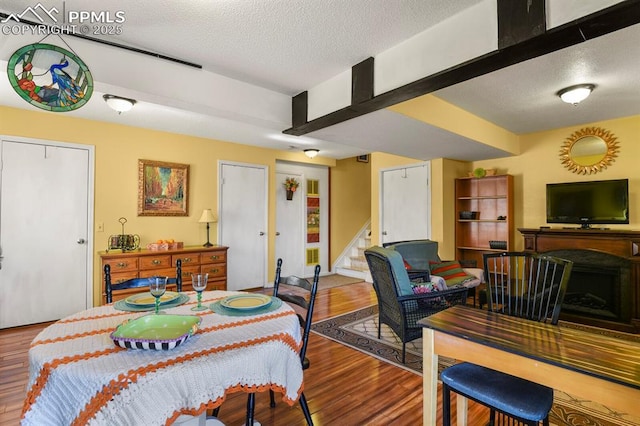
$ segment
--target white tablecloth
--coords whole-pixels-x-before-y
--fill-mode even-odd
[[[283,394],[283,400],[292,405],[303,389],[303,373],[298,353],[301,343],[301,332],[295,312],[286,304],[272,312],[254,316],[225,316],[208,311],[196,312],[189,310],[195,303],[195,293],[189,293],[192,299],[184,305],[166,310],[166,314],[200,315],[202,319],[198,332],[177,348],[168,351],[128,350],[116,347],[110,338],[111,332],[123,321],[149,314],[149,312],[121,312],[108,305],[90,309],[61,320],[43,330],[33,341],[29,352],[30,366],[29,387],[23,410],[22,425],[66,425],[71,424],[146,425],[172,423],[181,413],[195,415],[221,404],[226,393],[238,391],[254,392],[272,389]],[[236,292],[214,291],[203,293],[203,303],[208,304]]]

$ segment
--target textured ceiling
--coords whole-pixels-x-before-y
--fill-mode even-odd
[[[367,57],[371,57],[484,0],[229,0],[153,1],[41,0],[45,7],[115,12],[122,9],[126,14],[122,34],[103,39],[200,64],[204,69],[196,70],[70,37],[65,40],[82,52],[81,56],[90,58],[96,84],[95,100],[68,115],[285,150],[319,148],[322,156],[344,158],[377,150],[424,160],[443,157],[470,161],[498,157],[505,153],[390,111],[379,111],[299,138],[280,133],[290,126],[290,97],[344,72]],[[436,92],[437,96],[513,132],[524,133],[574,125],[640,113],[640,24],[633,27]],[[598,85],[592,96],[577,108],[561,103],[554,94],[562,87],[587,81]],[[128,114],[116,115],[98,97],[104,92],[137,98],[139,103]],[[0,69],[19,46],[39,41],[42,37],[19,37],[0,35]],[[5,77],[0,78],[0,105],[34,110],[13,92]],[[17,14],[25,9],[25,0],[2,0],[0,12]],[[272,112],[265,118],[252,113],[259,109]],[[228,78],[218,78],[214,84],[204,79],[217,74]],[[179,98],[188,92],[191,99]]]
[[[66,0],[66,8],[71,9],[76,7],[88,10],[102,10],[108,5],[109,10],[125,10],[127,21],[122,35],[117,38],[119,42],[203,65],[204,69],[284,93],[294,95],[333,77],[366,58],[390,48],[481,0],[403,0],[398,2],[386,0],[300,0],[146,1],[111,0],[107,3],[91,0]],[[24,0],[3,0],[3,7],[10,9],[24,8]]]

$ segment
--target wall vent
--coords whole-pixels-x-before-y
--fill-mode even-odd
[[[318,196],[319,194],[319,185],[320,181],[318,180],[314,180],[308,179],[307,182],[307,195],[310,196]]]
[[[306,249],[306,262],[307,266],[311,265],[315,265],[320,263],[319,256],[320,252],[320,248],[308,248],[310,249]]]

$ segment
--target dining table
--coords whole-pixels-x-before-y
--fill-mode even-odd
[[[583,399],[601,404],[612,410],[640,418],[640,339],[625,338],[624,334],[593,327],[567,324],[559,325],[538,322],[465,306],[455,306],[418,321],[423,328],[423,425],[436,425],[438,377],[438,360],[440,356],[451,358],[458,362],[470,362],[538,383]],[[457,395],[457,425],[466,425],[467,404],[466,398]]]
[[[156,318],[152,305],[140,304],[144,296],[91,308],[59,320],[42,330],[31,343],[29,351],[29,382],[20,422],[25,425],[146,425],[179,423],[190,416],[202,418],[206,411],[220,406],[229,394],[235,392],[251,393],[272,390],[291,406],[296,402],[303,389],[303,373],[299,353],[303,341],[296,312],[288,305],[275,297],[261,295],[266,303],[235,307],[224,303],[250,293],[217,290],[202,292],[202,303],[206,310],[194,312],[191,308],[197,305],[195,292],[186,292],[160,306],[161,312]],[[166,318],[188,322],[185,337],[160,344],[141,344],[135,333],[144,332],[144,324],[162,324]],[[168,327],[176,326],[170,321]]]

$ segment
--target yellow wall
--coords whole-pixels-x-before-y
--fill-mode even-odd
[[[390,107],[388,109],[471,139],[516,155],[520,154],[520,148],[518,136],[488,121],[474,115],[431,94],[427,94]]]
[[[330,264],[332,265],[371,217],[371,212],[368,208],[371,204],[371,163],[358,162],[355,157],[342,160],[338,160],[335,167],[330,170],[331,190],[330,201],[331,205],[330,212],[331,234],[330,243]]]
[[[220,159],[269,166],[269,230],[275,229],[275,162],[281,160],[331,166],[331,264],[370,216],[373,244],[378,244],[379,228],[379,170],[416,163],[420,160],[381,153],[370,154],[370,163],[359,163],[352,159],[338,161],[320,157],[310,160],[301,153],[273,150],[213,140],[75,118],[69,115],[0,107],[0,134],[95,146],[95,224],[104,223],[104,232],[94,233],[95,251],[105,250],[108,235],[122,232],[118,219],[123,216],[128,219],[125,232],[139,234],[143,245],[160,238],[173,238],[188,245],[200,245],[206,240],[205,226],[196,222],[204,208],[210,208],[217,213],[217,164]],[[431,160],[432,220],[432,239],[439,241],[441,258],[452,258],[455,252],[454,180],[476,167],[497,168],[499,173],[514,174],[515,195],[514,199],[515,227],[538,227],[545,224],[545,183],[557,182],[626,178],[630,178],[630,224],[613,228],[640,229],[640,209],[635,209],[640,199],[640,172],[636,164],[640,156],[640,115],[626,118],[519,136],[520,156],[468,163],[445,159]],[[189,217],[137,217],[137,166],[138,158],[190,164]],[[620,154],[611,167],[598,174],[585,176],[572,173],[562,166],[559,159],[559,151],[564,140],[575,131],[585,126],[600,126],[612,132],[620,142]],[[101,280],[98,255],[94,260],[94,301],[98,301]],[[274,237],[269,231],[269,276],[273,275]],[[522,237],[516,232],[515,249],[522,249]],[[217,242],[216,226],[211,228],[211,242]]]
[[[496,168],[498,173],[506,173],[514,175],[515,250],[523,250],[523,239],[517,228],[536,228],[546,225],[546,184],[551,183],[628,178],[630,195],[630,223],[626,225],[610,225],[612,229],[640,230],[640,168],[637,163],[640,158],[640,115],[625,118],[589,123],[583,125],[524,135],[520,137],[522,150],[522,154],[515,157],[474,162],[467,170],[471,170],[476,167]],[[620,151],[618,156],[610,167],[597,174],[581,175],[570,172],[560,162],[560,150],[565,139],[578,129],[593,126],[601,127],[612,132],[618,139]]]
[[[268,225],[270,230],[275,230],[275,193],[276,189],[275,174],[276,159],[329,166],[335,166],[336,160],[320,157],[311,160],[302,154],[254,147],[250,146],[76,118],[70,115],[0,107],[0,134],[5,135],[90,145],[95,146],[95,190],[94,219],[96,225],[104,223],[104,232],[94,232],[94,248],[96,252],[106,249],[108,235],[121,233],[120,216],[127,219],[125,232],[140,235],[142,246],[159,239],[171,238],[189,245],[202,245],[206,240],[206,227],[197,222],[204,208],[211,208],[217,215],[218,161],[223,160],[269,166],[269,210]],[[174,162],[190,165],[190,173],[188,217],[137,217],[138,163],[139,159]],[[101,279],[99,257],[94,256],[94,303],[99,303]],[[269,276],[274,275],[275,237],[274,232],[269,232],[268,256]],[[217,242],[217,232],[215,225],[211,228],[211,242]]]

